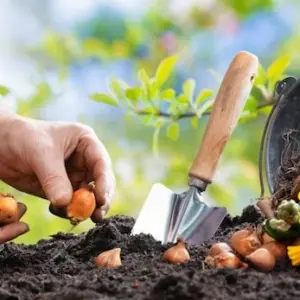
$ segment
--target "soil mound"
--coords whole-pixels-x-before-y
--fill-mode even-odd
[[[233,218],[227,216],[212,240],[208,241],[200,246],[188,246],[191,260],[180,265],[172,265],[161,261],[162,252],[171,245],[162,246],[149,235],[130,236],[130,232],[134,222],[132,218],[124,216],[115,216],[104,220],[85,234],[76,235],[59,233],[46,240],[41,240],[38,244],[29,246],[10,243],[3,245],[0,255],[1,274],[0,293],[0,299],[14,300],[21,299],[71,299],[150,299],[231,299],[300,299],[300,274],[297,269],[291,267],[288,261],[283,262],[270,273],[263,273],[252,268],[232,270],[228,269],[205,269],[203,262],[209,248],[215,241],[228,241],[229,234],[242,228],[249,224],[260,224],[264,218],[253,206],[247,206],[241,216]],[[116,247],[121,247],[122,266],[116,269],[96,269],[94,262],[94,257],[103,251],[108,250]]]

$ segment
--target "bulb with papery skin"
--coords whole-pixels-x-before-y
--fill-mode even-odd
[[[163,260],[173,264],[180,264],[186,261],[190,260],[190,256],[185,246],[185,244],[182,239],[179,238],[176,245],[168,249],[163,253],[162,258]]]
[[[18,204],[16,200],[13,195],[9,194],[0,193],[0,224],[8,224],[17,221],[19,215],[18,208]]]
[[[121,250],[120,248],[117,248],[103,252],[96,257],[95,259],[95,263],[98,268],[114,268],[122,265],[120,256]]]
[[[67,207],[66,212],[67,210],[67,216],[70,221],[72,225],[76,225],[81,222],[91,217],[96,207],[96,202],[95,197],[93,191],[94,186],[91,184],[87,187],[83,187],[75,191],[71,200]]]

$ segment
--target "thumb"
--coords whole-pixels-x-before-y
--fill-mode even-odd
[[[35,163],[34,170],[40,182],[42,189],[43,189],[47,199],[50,201],[53,206],[62,207],[67,205],[71,200],[73,192],[72,186],[67,174],[64,162],[64,158],[58,155],[47,153],[46,158],[44,154],[40,159],[36,158]]]

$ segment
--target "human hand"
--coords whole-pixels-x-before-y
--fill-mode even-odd
[[[7,205],[7,201],[5,201],[5,197],[9,197],[11,196],[0,193],[1,209],[0,214],[1,218],[0,229],[0,244],[10,241],[27,232],[29,228],[27,224],[23,222],[20,222],[20,220],[25,213],[27,209],[24,204],[10,198],[7,198],[13,200],[8,202],[13,203],[17,206]],[[13,220],[9,223],[6,221],[10,218]],[[9,214],[12,213],[14,214]]]
[[[50,200],[50,211],[58,216],[65,217],[65,208],[72,198],[73,191],[83,185],[95,181],[95,195],[97,206],[91,218],[95,222],[100,221],[109,209],[114,195],[115,181],[110,158],[105,148],[91,128],[77,123],[55,122],[27,119],[13,114],[0,115],[0,136],[1,140],[0,147],[0,179],[18,190]]]

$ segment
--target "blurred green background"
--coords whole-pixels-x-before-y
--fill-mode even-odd
[[[117,193],[109,215],[120,214],[136,216],[153,183],[160,181],[176,191],[183,191],[187,185],[187,173],[201,140],[207,117],[201,117],[197,126],[188,118],[180,119],[180,131],[176,140],[163,131],[158,140],[158,155],[153,153],[153,126],[148,126],[145,119],[138,115],[128,115],[128,109],[111,106],[91,100],[89,96],[94,93],[109,93],[109,82],[116,78],[134,86],[138,84],[138,71],[142,69],[152,76],[163,59],[177,53],[179,58],[169,86],[178,92],[186,79],[193,78],[196,84],[195,93],[207,88],[215,91],[233,56],[242,49],[257,54],[265,71],[273,64],[276,75],[269,80],[257,85],[263,97],[254,94],[247,105],[249,118],[240,123],[226,147],[213,182],[205,196],[208,202],[227,206],[232,215],[239,214],[244,206],[254,201],[259,196],[258,165],[259,145],[264,124],[271,107],[257,111],[257,104],[264,103],[273,88],[274,80],[289,75],[299,76],[299,51],[300,41],[298,12],[300,7],[299,1],[279,0],[255,0],[251,1],[229,0],[224,1],[218,0],[112,0],[108,1],[20,0],[2,0],[0,4],[0,86],[1,101],[8,103],[19,113],[25,116],[49,120],[78,121],[92,126],[107,148],[112,158],[117,181]],[[24,219],[30,225],[31,231],[14,241],[26,243],[34,243],[59,231],[68,231],[71,227],[68,221],[55,217],[48,212],[48,202],[17,191],[1,183],[1,190],[12,192],[29,207]],[[87,221],[75,228],[74,233],[85,231],[93,226],[93,222]],[[251,108],[253,98],[256,104]],[[284,58],[288,55],[288,64]]]

